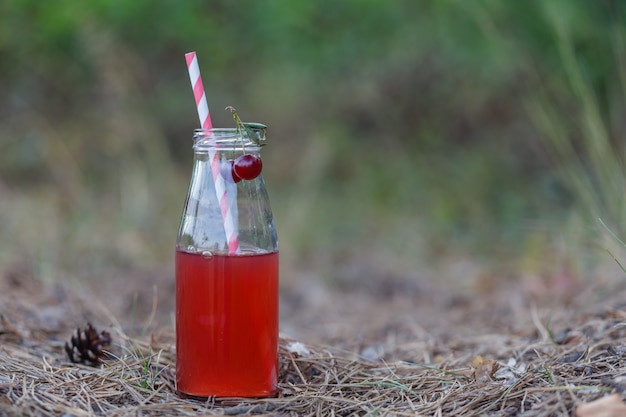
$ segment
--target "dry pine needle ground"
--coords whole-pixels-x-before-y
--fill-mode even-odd
[[[623,395],[626,379],[624,364],[626,357],[626,310],[616,306],[574,316],[553,327],[540,319],[540,312],[532,311],[529,318],[533,331],[488,328],[487,313],[466,311],[482,319],[486,336],[469,338],[467,332],[443,331],[427,343],[397,342],[394,350],[374,359],[356,354],[354,349],[306,344],[283,337],[280,344],[280,393],[278,398],[205,400],[180,399],[175,391],[174,338],[170,328],[155,329],[141,337],[130,337],[116,324],[107,327],[113,341],[112,356],[96,367],[70,362],[63,348],[79,319],[89,315],[89,303],[69,291],[57,288],[43,292],[20,284],[2,287],[0,333],[0,416],[128,416],[274,415],[279,416],[413,416],[417,415],[466,416],[571,416],[579,405],[613,394]],[[428,351],[412,357],[431,357],[431,361],[406,360],[415,346]]]

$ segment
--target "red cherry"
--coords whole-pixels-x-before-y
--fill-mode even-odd
[[[259,176],[262,170],[262,162],[260,158],[254,155],[250,154],[244,154],[235,159],[233,167],[233,174],[244,180],[251,180]]]
[[[233,181],[236,183],[240,182],[243,179],[237,175],[234,169],[234,162],[236,161],[231,160],[230,163],[230,170]]]
[[[241,178],[235,174],[234,169],[234,160],[223,160],[221,163],[221,175],[226,181],[230,181],[232,177],[233,182],[237,183],[241,181]]]

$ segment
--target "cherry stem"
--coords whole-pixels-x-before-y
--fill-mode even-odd
[[[236,131],[239,136],[240,140],[241,140],[243,153],[245,154],[245,142],[243,136],[243,131],[245,131],[245,127],[236,110],[234,107],[229,105],[225,109],[230,111],[234,120],[236,124]]]

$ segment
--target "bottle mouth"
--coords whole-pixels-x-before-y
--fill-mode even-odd
[[[216,134],[225,135],[237,135],[239,131],[243,136],[248,136],[245,130],[236,128],[232,128],[197,128],[193,131],[195,135],[201,135],[208,136]],[[263,124],[254,122],[248,122],[243,123],[258,135],[261,141],[265,140],[267,126]]]
[[[237,150],[243,148],[253,150],[258,150],[262,147],[250,138],[245,130],[241,130],[236,128],[198,128],[194,130],[193,142],[194,140],[193,148],[197,150],[212,148],[218,148],[221,150]],[[265,140],[266,126],[259,123],[247,123],[261,140]]]

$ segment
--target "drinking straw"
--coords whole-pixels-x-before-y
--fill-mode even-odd
[[[191,84],[195,100],[200,123],[202,128],[208,129],[212,128],[212,124],[210,116],[209,109],[200,73],[197,57],[195,52],[190,52],[185,55]]]
[[[227,192],[224,178],[221,173],[221,162],[218,155],[212,147],[209,150],[209,158],[215,186],[215,189],[221,212],[227,241],[229,254],[235,254],[239,252],[239,246],[237,228],[230,208],[231,206]],[[195,52],[190,52],[185,55],[191,84],[201,127],[205,129],[211,129],[212,125],[207,100],[200,73],[197,57]]]

